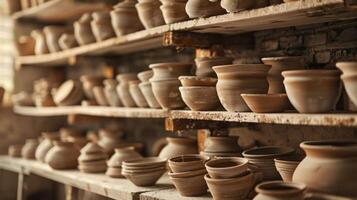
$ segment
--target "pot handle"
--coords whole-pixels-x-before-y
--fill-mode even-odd
[[[304,196],[304,200],[356,200],[356,198],[352,198],[337,196],[328,194],[316,193],[306,193],[305,198]]]

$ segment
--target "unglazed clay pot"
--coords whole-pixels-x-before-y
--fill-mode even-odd
[[[227,12],[238,12],[240,11],[254,8],[256,1],[250,0],[234,0],[236,1],[228,0],[221,0],[221,4],[222,8],[226,9]],[[218,0],[214,0],[216,1]]]
[[[171,181],[172,181],[175,187],[180,194],[182,196],[186,197],[199,196],[207,193],[208,188],[206,183],[204,177],[207,172],[205,169],[201,169],[203,170],[198,170],[186,172],[176,173],[168,173]],[[178,174],[180,174],[180,177],[174,177]],[[200,173],[196,174],[195,173],[196,171]]]
[[[57,90],[53,97],[54,101],[57,104],[55,105],[63,106],[78,105],[81,101],[83,97],[83,91],[80,82],[72,80],[67,80],[69,81],[64,82]]]
[[[50,52],[53,53],[61,51],[61,47],[59,45],[59,39],[63,33],[67,32],[68,31],[65,27],[61,26],[47,26],[43,29],[44,35],[45,33],[46,41],[47,45]]]
[[[336,65],[343,73],[341,77],[342,80],[347,93],[354,105],[357,105],[357,89],[356,85],[357,77],[357,62],[338,62]]]
[[[288,71],[282,72],[284,78],[284,83],[286,90],[287,94],[292,105],[301,113],[321,113],[328,112],[334,110],[337,103],[341,94],[342,87],[341,86],[340,75],[341,73],[337,70],[295,70],[293,71]]]
[[[35,30],[31,32],[31,36],[34,38],[35,38],[36,43],[35,46],[34,51],[36,55],[46,54],[50,52],[49,51],[47,44],[45,35],[42,31],[38,30]]]
[[[140,80],[139,82],[139,80],[129,81],[129,91],[131,95],[131,96],[138,107],[144,108],[149,107],[149,106],[144,96],[139,87]]]
[[[107,167],[106,162],[107,158],[107,154],[105,153],[103,148],[101,148],[97,143],[91,142],[90,142],[80,150],[81,155],[78,158],[79,165],[78,167],[81,172],[88,173],[101,173],[105,171],[106,171]]]
[[[224,137],[210,136],[212,137],[207,137],[204,144],[204,150],[205,152],[218,153],[222,152],[233,153],[240,152],[242,151],[239,145],[238,144],[238,138],[236,137]]]
[[[215,78],[208,77],[190,76],[180,76],[179,79],[182,85],[182,86],[186,87],[195,86],[211,86],[215,87],[218,80]]]
[[[216,89],[215,87],[195,86],[191,86],[193,87],[181,87],[179,88],[181,95],[182,99],[184,102],[191,110],[196,111],[215,111],[220,104]]]
[[[114,10],[110,13],[112,21],[112,25],[117,36],[121,36],[138,31],[144,29],[139,18],[138,13],[135,7],[136,1],[130,0],[125,0],[121,2],[114,6]]]
[[[241,95],[245,102],[252,111],[256,113],[277,113],[282,112],[288,108],[289,108],[290,103],[287,95],[285,94],[241,94]]]
[[[180,155],[176,157],[173,157],[168,160],[168,164],[171,172],[177,173],[182,172],[187,172],[197,170],[206,168],[205,167],[205,162],[209,160],[209,157],[205,156],[198,155],[194,154],[186,154],[184,155]]]
[[[244,157],[248,159],[249,160],[249,164],[255,166],[257,171],[263,173],[263,178],[262,176],[263,181],[278,180],[282,179],[281,178],[278,172],[275,167],[274,159],[277,158],[293,154],[294,153],[294,149],[281,147],[269,146],[271,147],[260,147],[247,150],[242,153]]]
[[[135,80],[137,80],[137,76],[136,74],[128,73],[124,73],[126,74],[121,74],[117,75],[117,79],[119,83],[117,87],[117,92],[121,100],[121,101],[125,107],[136,107],[136,104],[130,93],[129,88],[129,82]]]
[[[180,85],[181,85],[179,80],[177,79],[157,80],[155,80],[151,79],[152,90],[155,97],[158,102],[162,108],[168,110],[184,108],[186,106],[185,105],[181,97],[181,95],[179,89]]]
[[[22,149],[21,154],[22,158],[29,159],[35,159],[35,153],[37,148],[39,144],[38,140],[36,139],[27,139],[25,144]]]
[[[216,179],[224,179],[233,178],[241,176],[248,171],[248,159],[244,158],[237,157],[233,157],[231,158],[221,158],[213,159],[209,161],[205,164],[205,166],[210,177]]]
[[[103,85],[102,84],[103,78],[98,76],[82,75],[80,78],[85,96],[90,100],[95,100],[95,97],[93,91],[94,87]]]
[[[216,87],[219,99],[221,103],[226,110],[230,112],[239,112],[250,111],[249,107],[246,104],[240,94],[244,93],[255,94],[262,94],[267,93],[269,86],[266,77],[270,66],[266,65],[258,64],[237,64],[233,65],[226,65],[213,67],[213,69],[216,73],[218,77],[218,82]]]
[[[24,145],[10,145],[8,149],[8,155],[11,157],[19,158],[22,157],[21,153],[23,146]]]
[[[292,183],[287,183],[280,181],[271,181],[269,182],[265,182],[258,185],[257,185],[255,189],[258,194],[253,200],[304,200],[306,187],[304,184]]]
[[[232,58],[226,57],[204,57],[202,58],[196,58],[195,61],[197,67],[196,72],[196,76],[203,77],[216,77],[216,75],[212,68],[213,66],[217,66],[224,65],[232,64],[233,60]]]
[[[159,0],[139,0],[139,1],[135,6],[138,12],[139,18],[142,23],[146,29],[148,29],[156,27],[165,24],[162,13],[160,9],[161,4]]]
[[[120,178],[124,177],[121,172],[122,164],[123,161],[135,160],[138,159],[142,158],[142,157],[139,153],[135,151],[134,147],[125,147],[123,148],[119,148],[115,149],[115,153],[114,154],[107,163],[108,168],[106,172],[106,176],[107,175],[114,178]]]
[[[98,145],[101,146],[108,155],[112,155],[114,153],[114,149],[119,147],[122,142],[121,136],[122,137],[124,133],[111,131],[105,129],[101,129],[99,132],[100,140],[98,141]]]
[[[92,31],[90,22],[92,21],[92,17],[90,13],[85,13],[79,20],[74,23],[74,34],[77,41],[80,46],[92,43],[94,43],[96,40],[94,36]]]
[[[42,162],[45,162],[45,159],[46,155],[48,152],[54,145],[53,143],[60,140],[60,136],[58,132],[46,132],[42,133],[42,135],[44,139],[44,141],[43,139],[36,150],[35,155],[35,157],[36,159]]]
[[[138,78],[141,82],[147,82],[151,79],[153,75],[153,71],[151,70],[146,70],[148,71],[144,71],[137,74]]]
[[[192,64],[180,63],[159,63],[157,64],[152,64],[149,66],[153,71],[154,75],[153,76],[150,80],[156,80],[154,81],[161,80],[176,79],[180,76],[190,75],[191,70],[192,68]]]
[[[297,167],[303,158],[303,156],[297,155],[290,155],[292,156],[287,156],[279,158],[274,159],[275,164],[276,168],[281,176],[284,182],[292,182],[292,178],[295,171]]]
[[[17,50],[17,54],[20,56],[35,55],[35,48],[36,42],[34,38],[30,36],[20,36],[16,44]]]
[[[60,170],[67,169],[73,169],[77,168],[78,163],[77,160],[80,154],[79,150],[74,146],[74,143],[70,142],[64,142],[56,141],[58,142],[54,142],[54,147],[49,150],[45,158],[45,161],[51,168]]]
[[[297,167],[293,176],[293,182],[306,184],[309,191],[342,196],[357,197],[357,192],[356,188],[357,182],[357,175],[355,172],[357,165],[357,142],[354,140],[349,141],[337,140],[335,141],[318,141],[304,142],[299,145],[305,151],[306,155],[305,159]]]
[[[116,80],[112,79],[107,79],[103,81],[104,85],[104,93],[107,100],[110,106],[114,107],[118,107],[122,105],[122,104],[117,93],[116,88],[118,84],[118,82]]]
[[[158,102],[155,97],[153,92],[151,83],[149,82],[144,82],[139,84],[139,87],[147,102],[151,109],[152,108],[161,108],[160,104]]]
[[[223,14],[225,13],[225,10],[221,7],[219,2],[213,2],[206,0],[188,0],[185,8],[186,12],[190,18],[208,17],[211,16]]]
[[[65,33],[61,35],[58,42],[61,49],[63,50],[67,50],[78,46],[77,40],[75,38],[74,34],[69,34]]]
[[[101,86],[97,86],[93,88],[93,92],[95,99],[98,104],[98,105],[103,106],[109,106],[109,104],[104,92],[104,88]]]
[[[167,139],[168,143],[161,151],[159,155],[160,158],[170,159],[170,158],[186,154],[197,154],[198,152],[198,148],[195,140],[187,138],[178,138],[168,137]]]
[[[188,15],[186,13],[185,9],[187,1],[188,0],[160,0],[162,4],[160,7],[161,10],[163,14],[164,20],[166,24],[169,24],[182,21],[189,19]]]
[[[268,78],[269,87],[268,94],[272,94],[285,93],[284,83],[283,85],[284,78],[282,75],[282,71],[295,70],[304,69],[306,66],[306,62],[304,57],[300,57],[296,56],[297,57],[278,57],[262,58],[263,63],[267,65],[271,65],[271,69],[269,70],[267,80]]]
[[[93,19],[90,24],[91,24],[92,31],[95,37],[97,42],[98,42],[114,37],[115,35],[114,31],[111,24],[111,18],[109,12],[105,11],[98,11],[92,13],[92,19]]]

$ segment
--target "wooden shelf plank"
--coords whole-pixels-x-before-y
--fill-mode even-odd
[[[87,12],[109,9],[109,7],[103,3],[93,2],[89,2],[73,0],[50,0],[50,1],[28,9],[17,12],[12,15],[13,19],[18,19],[16,20],[25,19],[34,19],[42,22],[53,23],[66,22],[66,21],[78,18],[83,14]]]
[[[307,1],[298,1],[280,4],[258,9],[245,11],[206,18],[202,18],[156,27],[152,29],[145,30],[119,37],[109,39],[105,41],[87,45],[56,53],[43,55],[19,57],[17,61],[19,65],[47,65],[47,66],[67,64],[69,58],[82,55],[120,54],[124,54],[162,47],[162,37],[165,32],[172,31],[188,31],[204,33],[236,34],[262,30],[312,24],[319,23],[337,21],[357,18],[357,6],[349,6],[346,2],[349,0],[309,0]]]
[[[179,200],[177,199],[184,200],[211,200],[212,198],[213,197],[209,194],[203,196],[195,197],[183,197],[178,193],[176,189],[172,188],[173,189],[169,189],[156,191],[142,193],[140,196],[140,200]]]

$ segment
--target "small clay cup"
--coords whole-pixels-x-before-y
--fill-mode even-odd
[[[285,111],[289,107],[290,103],[287,95],[285,94],[241,94],[241,95],[245,102],[252,111],[256,113],[277,113]]]
[[[238,177],[247,172],[248,168],[248,159],[237,157],[232,157],[230,158],[219,158],[213,159],[209,161],[205,164],[205,166],[208,172],[209,176],[215,179],[225,179]]]
[[[156,99],[160,105],[163,109],[168,110],[184,108],[186,106],[185,105],[181,97],[181,95],[179,89],[180,85],[181,85],[179,80],[175,79],[159,80],[155,80],[151,79],[150,83],[151,82],[153,93]]]
[[[216,89],[215,87],[199,86],[192,86],[188,87],[179,87],[179,88],[183,102],[192,110],[195,111],[213,111],[217,109],[219,107],[220,103],[217,93]]]
[[[185,8],[187,0],[181,1],[177,0],[173,1],[167,0],[161,0],[162,5],[160,7],[161,11],[162,11],[165,23],[168,24],[174,23],[187,20],[189,17],[186,13]]]
[[[265,200],[269,199],[276,200],[283,200],[287,199],[296,200],[303,200],[305,199],[305,195],[306,185],[297,183],[288,183],[280,181],[272,181],[268,182],[265,182],[260,184],[256,186],[255,191],[259,194],[252,200]]]
[[[183,87],[198,86],[202,86],[215,87],[217,83],[218,80],[215,78],[207,77],[189,76],[180,76],[179,79]]]
[[[134,101],[138,107],[145,108],[149,107],[149,106],[144,96],[139,87],[140,80],[139,82],[139,80],[129,81],[129,91]]]
[[[155,97],[153,92],[151,83],[149,82],[144,82],[139,84],[139,87],[147,102],[151,109],[152,108],[161,108],[160,104],[158,102]]]
[[[205,167],[204,165],[209,159],[209,157],[192,154],[185,154],[187,155],[183,155],[175,157],[174,157],[168,160],[168,164],[171,171],[175,173],[191,171],[201,169]]]

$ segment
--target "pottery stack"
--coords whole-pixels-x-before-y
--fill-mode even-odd
[[[258,179],[258,176],[249,170],[248,160],[244,158],[236,157],[231,157],[229,158],[221,158],[213,159],[209,161],[205,164],[208,174],[204,177],[207,183],[209,189],[214,199],[225,199],[246,200],[250,192],[253,188]]]
[[[167,110],[184,108],[186,106],[182,100],[180,93],[179,88],[181,84],[177,77],[181,76],[190,75],[192,67],[192,64],[180,63],[160,63],[158,64],[152,64],[149,66],[153,71],[153,76],[150,80],[152,87],[153,92],[156,99],[159,103],[162,108]]]
[[[167,145],[160,151],[159,156],[160,158],[165,159],[170,159],[170,158],[182,155],[189,154],[197,154],[198,152],[197,141],[193,139],[182,137],[167,137],[166,139],[167,141]]]
[[[107,167],[106,163],[107,157],[106,153],[104,151],[98,144],[94,143],[90,142],[92,143],[89,143],[80,150],[81,154],[78,159],[79,166],[78,167],[81,172],[88,173],[101,173],[106,171]]]
[[[238,138],[236,137],[209,137],[205,139],[204,147],[204,151],[201,152],[201,154],[212,158],[213,157],[230,157],[241,156],[241,152],[242,150],[238,144]]]
[[[202,195],[207,193],[207,185],[205,181],[204,177],[207,172],[204,165],[209,158],[203,156],[191,154],[186,154],[188,155],[183,155],[169,159],[168,163],[170,170],[168,174],[171,180],[180,194],[188,197],[193,196],[197,196]]]
[[[149,80],[151,79],[153,75],[153,71],[151,70],[146,70],[148,71],[144,71],[137,74],[138,77],[141,82],[139,85],[139,87],[150,108],[161,108],[160,104],[159,104],[154,95],[152,88],[152,86]]]
[[[146,158],[143,158],[135,160],[128,161],[124,161],[122,164],[122,174],[129,180],[134,184],[137,186],[153,186],[158,180],[166,171],[166,159],[163,159],[155,157],[150,157]]]

